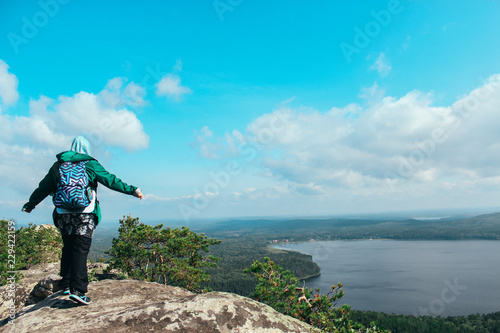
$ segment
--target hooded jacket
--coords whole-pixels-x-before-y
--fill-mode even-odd
[[[32,210],[49,195],[53,194],[56,190],[59,177],[59,166],[64,162],[73,162],[88,161],[85,165],[89,180],[90,185],[95,191],[99,182],[108,188],[125,194],[134,195],[139,188],[126,184],[113,174],[108,172],[98,161],[91,156],[73,151],[67,151],[56,155],[57,161],[52,166],[46,176],[40,182],[38,187],[32,194],[24,207],[30,211]],[[97,223],[101,218],[101,212],[98,200],[96,200],[95,207],[92,213],[97,216]],[[55,208],[53,215],[57,214]]]

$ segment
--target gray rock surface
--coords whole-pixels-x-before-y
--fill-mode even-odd
[[[312,327],[291,317],[279,313],[270,307],[257,301],[230,293],[214,292],[203,294],[196,294],[181,288],[133,280],[105,280],[90,283],[88,295],[93,300],[90,305],[77,305],[60,291],[52,294],[39,303],[25,307],[16,314],[16,318],[10,322],[8,317],[0,325],[0,332],[77,332],[83,331],[94,332],[186,332],[200,333],[205,332],[233,332],[237,333],[250,332],[312,332]]]
[[[40,280],[35,286],[32,290],[27,299],[24,305],[30,305],[35,304],[43,300],[52,295],[54,290],[59,290],[58,284],[61,279],[60,275],[52,274]]]
[[[60,263],[51,263],[34,266],[28,270],[23,270],[18,272],[23,274],[23,278],[19,282],[15,284],[15,298],[10,297],[11,288],[10,284],[0,287],[0,320],[1,320],[9,316],[10,312],[10,306],[12,302],[14,303],[16,312],[21,310],[29,300],[30,295],[39,282],[48,276],[58,274]],[[30,301],[38,301],[40,298],[35,299],[33,297]],[[52,287],[53,291],[57,291],[57,288]],[[52,294],[52,291],[46,295]]]

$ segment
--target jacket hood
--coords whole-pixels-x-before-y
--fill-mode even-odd
[[[70,150],[71,151],[77,152],[82,154],[91,155],[91,147],[90,143],[85,137],[81,136],[77,136],[73,141]]]
[[[71,151],[65,151],[67,152],[62,152],[56,155],[57,160],[63,162],[77,162],[89,160],[94,160],[94,158],[88,155]]]

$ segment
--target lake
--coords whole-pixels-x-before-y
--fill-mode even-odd
[[[290,250],[312,255],[314,260],[321,268],[321,275],[306,280],[306,286],[312,288],[320,288],[322,293],[328,292],[333,283],[342,282],[345,295],[336,305],[349,304],[353,309],[402,314],[444,316],[453,316],[495,312],[500,310],[500,241],[475,240],[459,241],[410,241],[388,240],[356,240],[354,241],[323,241],[299,243],[281,244],[273,247],[281,249]]]

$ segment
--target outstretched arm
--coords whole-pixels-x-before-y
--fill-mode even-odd
[[[113,190],[126,194],[130,194],[142,199],[143,196],[141,191],[138,187],[127,184],[113,174],[107,171],[96,159],[88,163],[92,163],[93,171],[95,174],[95,178],[98,182],[107,187]]]
[[[47,174],[40,182],[38,188],[34,190],[34,191],[30,197],[28,202],[23,206],[22,211],[29,213],[42,201],[50,194],[55,191],[55,184],[53,175],[51,173],[52,167]]]

